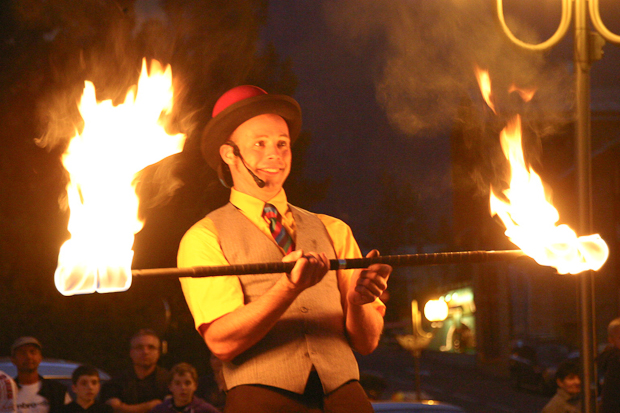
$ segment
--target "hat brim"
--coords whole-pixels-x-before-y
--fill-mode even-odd
[[[211,167],[217,171],[221,159],[219,151],[220,146],[226,142],[237,127],[251,118],[264,114],[275,114],[280,116],[287,122],[291,144],[295,141],[301,129],[302,118],[300,105],[292,98],[285,95],[278,95],[266,94],[245,99],[229,106],[208,122],[203,131],[201,141],[201,149],[204,158]]]

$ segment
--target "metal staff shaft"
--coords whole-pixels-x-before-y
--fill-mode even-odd
[[[448,264],[479,263],[517,259],[526,255],[520,250],[504,250],[502,251],[474,251],[397,255],[391,255],[368,258],[361,258],[330,260],[330,270],[349,269],[362,269],[377,263],[390,265],[394,267],[435,265]],[[184,277],[204,277],[291,272],[296,262],[266,262],[264,263],[255,263],[220,266],[210,266],[183,268],[172,268],[142,269],[132,270],[132,276],[140,277],[147,276],[160,276],[177,278]]]

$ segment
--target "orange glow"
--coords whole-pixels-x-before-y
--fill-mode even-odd
[[[483,97],[488,106],[489,106],[495,114],[496,112],[494,105],[492,102],[492,97],[491,84],[490,77],[488,71],[483,70],[476,66],[475,71],[477,80]]]
[[[523,100],[523,101],[528,102],[532,99],[535,93],[535,89],[525,89],[519,88],[512,84],[508,91],[509,93],[516,92],[518,93]]]
[[[61,246],[55,277],[55,286],[64,295],[103,292],[126,291],[130,286],[134,235],[142,229],[143,223],[138,218],[139,201],[135,191],[134,179],[137,173],[145,167],[182,150],[185,138],[184,134],[168,135],[165,131],[160,117],[172,111],[173,93],[171,67],[162,68],[158,61],[152,61],[149,74],[144,59],[138,85],[129,90],[123,103],[113,107],[111,100],[96,102],[95,87],[91,82],[86,82],[79,107],[84,123],[83,131],[74,136],[61,160],[70,177],[67,189],[70,217],[68,229],[72,237]]]
[[[500,134],[500,141],[503,152],[510,165],[510,177],[509,188],[504,190],[501,198],[495,195],[491,189],[490,204],[491,215],[497,215],[506,227],[505,233],[511,241],[541,265],[555,267],[560,274],[575,274],[588,270],[599,270],[606,261],[609,254],[609,248],[599,235],[579,236],[567,225],[555,225],[559,220],[559,213],[550,202],[550,197],[546,193],[541,178],[526,165],[522,148],[522,137],[521,118],[517,114]],[[531,100],[534,91],[524,92],[514,88],[524,99]],[[480,86],[484,96],[490,90],[490,82]]]

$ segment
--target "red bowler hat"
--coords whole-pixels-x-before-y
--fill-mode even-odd
[[[202,134],[201,148],[203,156],[209,165],[215,170],[219,172],[221,161],[219,150],[220,146],[226,142],[237,127],[246,121],[256,116],[264,114],[275,114],[280,116],[287,122],[291,143],[295,141],[300,132],[302,120],[300,106],[293,98],[283,95],[269,94],[259,87],[248,85],[242,85],[225,92],[217,101],[213,109],[212,118],[205,127]]]

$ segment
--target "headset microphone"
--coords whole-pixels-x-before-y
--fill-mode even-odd
[[[265,185],[265,181],[258,177],[246,164],[242,156],[238,147],[235,143],[231,141],[226,141],[225,144],[232,147],[233,149],[233,154],[240,159],[242,163],[247,170],[253,178],[255,182],[259,188],[263,188]]]

